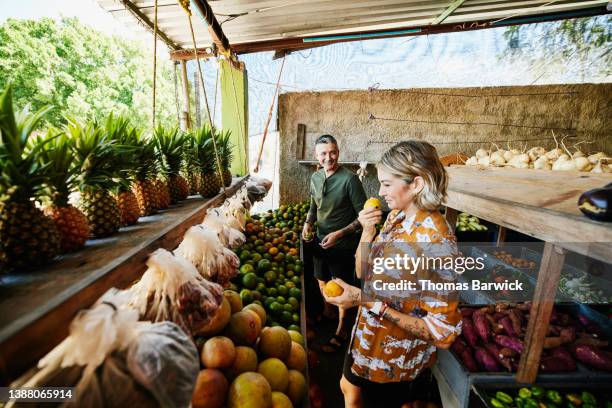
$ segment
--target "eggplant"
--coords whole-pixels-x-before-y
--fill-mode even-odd
[[[603,187],[590,190],[585,192],[579,197],[578,204],[579,210],[588,217],[594,220],[608,222],[612,221],[612,182]]]

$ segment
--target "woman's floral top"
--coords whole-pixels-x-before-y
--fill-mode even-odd
[[[389,307],[406,314],[411,314],[422,318],[434,338],[433,342],[425,341],[406,331],[387,319],[380,320],[362,306],[359,312],[353,336],[351,352],[354,360],[352,370],[356,375],[378,383],[406,381],[414,379],[424,369],[432,366],[435,361],[436,346],[449,346],[459,334],[461,329],[461,316],[458,309],[457,292],[453,290],[421,290],[418,280],[427,280],[438,283],[455,282],[456,275],[452,268],[444,267],[441,262],[428,268],[414,268],[413,274],[387,267],[382,274],[374,275],[372,266],[376,257],[394,257],[398,254],[416,258],[435,257],[449,259],[458,255],[456,239],[451,232],[445,219],[438,211],[419,210],[414,216],[407,218],[403,212],[396,210],[390,213],[381,231],[372,244],[368,258],[369,265],[365,282],[377,279],[385,281],[405,279],[415,282],[416,290],[403,291],[403,297],[397,298],[398,291],[390,292],[376,290],[374,295],[370,292],[371,299],[387,301]],[[362,300],[366,299],[368,291],[364,288]]]

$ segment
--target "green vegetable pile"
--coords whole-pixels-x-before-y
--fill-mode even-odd
[[[583,391],[574,393],[566,393],[551,389],[547,390],[539,386],[534,386],[529,388],[525,387],[519,389],[513,398],[509,393],[502,391],[497,391],[494,396],[490,400],[490,406],[496,408],[600,408],[612,408],[612,401],[600,398],[598,399],[591,393],[587,391]]]

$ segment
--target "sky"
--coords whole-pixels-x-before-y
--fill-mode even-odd
[[[0,0],[0,24],[8,18],[31,19],[36,19],[47,17],[58,19],[62,16],[69,17],[77,17],[83,22],[93,27],[110,35],[118,35],[129,38],[135,38],[135,34],[129,30],[101,8],[94,0]]]

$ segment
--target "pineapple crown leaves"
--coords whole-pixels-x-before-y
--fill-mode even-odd
[[[13,97],[12,88],[10,84],[0,95],[0,196],[4,199],[11,197],[16,200],[28,200],[39,195],[43,188],[47,176],[44,165],[39,164],[38,156],[44,145],[32,145],[29,139],[43,117],[51,108],[44,108],[31,114],[27,105],[21,112],[15,114],[13,107]]]
[[[118,145],[126,147],[116,158],[118,167],[122,169],[123,176],[116,179],[117,183],[116,187],[112,189],[114,193],[118,194],[121,192],[128,191],[131,187],[131,183],[135,180],[140,167],[139,160],[139,151],[140,147],[139,142],[140,135],[138,131],[126,116],[115,116],[111,112],[107,117],[104,123],[104,127],[110,139]]]
[[[213,134],[214,130],[207,126],[204,126],[193,132],[193,148],[197,164],[202,172],[206,174],[214,172],[216,164],[213,141]]]
[[[138,132],[135,136],[133,143],[136,148],[135,162],[136,164],[136,179],[142,181],[155,176],[157,172],[157,166],[155,140],[151,137],[148,137]]]
[[[159,125],[155,131],[154,137],[160,166],[162,172],[171,176],[178,175],[182,166],[183,158],[184,146],[186,142],[186,138],[184,134],[180,132],[178,128],[164,128]]]
[[[231,134],[230,130],[223,131],[217,132],[217,144],[218,146],[220,159],[222,167],[226,169],[230,167],[233,157],[232,150],[233,146],[230,141]]]
[[[71,139],[65,133],[51,127],[45,135],[36,137],[32,142],[33,145],[43,145],[39,155],[39,163],[46,167],[46,172],[48,177],[43,199],[57,206],[64,207],[68,205],[68,200],[70,192],[78,187],[77,177],[79,169],[75,164],[75,157]]]
[[[73,140],[72,144],[78,171],[77,179],[79,191],[86,192],[101,190],[109,190],[117,187],[121,178],[125,176],[125,170],[121,168],[119,157],[131,150],[129,146],[120,145],[110,138],[104,128],[97,123],[93,122],[84,125],[70,119],[66,128],[66,133],[70,135]]]

